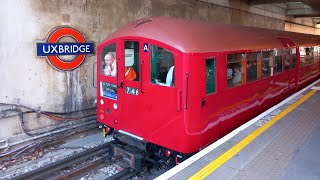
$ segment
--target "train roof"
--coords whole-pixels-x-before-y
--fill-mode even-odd
[[[141,37],[155,40],[166,44],[186,53],[217,52],[225,51],[248,50],[261,49],[280,48],[292,46],[309,46],[318,45],[320,41],[320,36],[283,31],[274,30],[242,26],[221,24],[216,24],[180,19],[165,17],[152,17],[150,18],[141,19],[130,23],[108,36],[103,42],[108,41],[112,39],[124,37]]]

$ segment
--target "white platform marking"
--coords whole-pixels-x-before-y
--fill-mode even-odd
[[[318,86],[314,86],[310,89],[315,90],[320,90],[320,87]]]

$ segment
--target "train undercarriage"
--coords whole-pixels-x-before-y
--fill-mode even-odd
[[[111,146],[110,150],[110,154],[119,165],[123,167],[129,167],[138,170],[142,170],[142,168],[147,167],[155,166],[156,167],[167,166],[171,167],[176,165],[182,162],[194,154],[183,154],[154,144],[143,141],[122,133],[118,131],[103,125],[103,131],[104,135],[112,134],[115,141]]]

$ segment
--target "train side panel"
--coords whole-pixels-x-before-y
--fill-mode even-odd
[[[219,138],[225,135],[275,104],[279,102],[292,93],[295,89],[296,68],[292,68],[289,70],[285,70],[281,73],[273,76],[245,84],[240,86],[229,88],[225,86],[227,81],[226,73],[226,54],[212,55],[212,56],[217,58],[216,71],[217,84],[216,93],[210,95],[206,95],[205,78],[205,69],[204,59],[210,55],[196,56],[189,59],[188,64],[190,76],[190,90],[189,102],[190,104],[186,110],[186,126],[190,141],[194,146],[189,150],[196,151],[200,147],[204,147]],[[200,103],[204,100],[205,104]],[[192,67],[199,67],[197,68],[190,68]]]
[[[316,62],[316,63],[301,67],[299,67],[298,79],[298,83],[299,89],[303,88],[304,87],[308,84],[309,84],[313,81],[318,77],[319,77],[319,62]]]
[[[222,74],[221,71],[223,71],[221,58],[219,54],[211,53],[207,54],[190,54],[189,58],[184,62],[188,65],[186,71],[189,73],[187,89],[188,98],[186,100],[185,119],[186,129],[188,137],[188,141],[190,142],[188,149],[189,152],[194,152],[198,150],[206,145],[211,141],[216,140],[220,136],[219,123],[219,112],[220,102],[215,101],[220,94],[218,93],[220,84],[220,78],[222,78]],[[206,81],[209,72],[206,68],[207,63],[215,64],[215,72],[216,76],[215,81],[215,87],[210,88],[210,94],[207,94]]]

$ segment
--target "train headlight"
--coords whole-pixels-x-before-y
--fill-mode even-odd
[[[114,110],[115,109],[119,108],[118,107],[118,106],[115,102],[113,105]]]
[[[103,105],[104,104],[104,100],[102,99],[100,99],[100,104]]]

